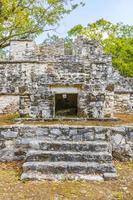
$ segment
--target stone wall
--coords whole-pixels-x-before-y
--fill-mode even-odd
[[[133,111],[133,78],[125,78],[121,77],[118,73],[117,78],[118,76],[117,80],[118,80],[116,85],[115,86],[114,107],[116,112],[125,113],[132,113]]]
[[[64,41],[60,40],[58,43],[37,45],[33,41],[29,40],[11,41],[9,59],[0,61],[0,94],[11,95],[19,95],[20,99],[19,112],[23,115],[28,114],[35,118],[46,118],[44,119],[54,118],[54,101],[55,95],[61,87],[65,88],[63,92],[64,94],[67,89],[74,87],[78,90],[78,117],[83,118],[106,118],[113,117],[113,111],[120,112],[133,112],[133,79],[125,78],[121,77],[119,73],[112,67],[112,56],[104,54],[102,48],[97,41],[89,41],[84,38],[77,38],[73,44],[72,51],[72,55],[66,55],[65,52]],[[50,88],[57,87],[56,92]]]
[[[0,94],[18,94],[20,97],[20,105],[19,110],[22,115],[28,114],[35,118],[46,118],[44,119],[54,118],[54,98],[55,92],[51,91],[51,87],[61,88],[62,87],[66,88],[65,91],[70,87],[79,88],[78,93],[78,117],[85,118],[104,118],[113,116],[114,96],[113,71],[111,60],[112,60],[110,55],[104,55],[101,48],[96,41],[88,41],[81,38],[75,42],[73,48],[73,55],[64,55],[63,44],[61,41],[59,45],[55,44],[52,49],[46,45],[40,47],[35,46],[31,41],[20,41],[11,43],[11,53],[10,60],[0,62]],[[21,49],[21,54],[17,53],[16,48],[20,45]],[[52,53],[51,50],[58,48],[57,54]]]
[[[27,57],[30,57],[35,55],[35,50],[37,54],[37,52],[38,48],[34,41],[30,40],[14,40],[10,42],[10,46],[9,59],[12,60],[21,60]]]
[[[40,56],[44,54],[44,55],[48,57],[55,56],[63,56],[64,54],[65,49],[64,44],[64,40],[61,39],[56,42],[52,43],[48,44],[50,43],[45,43],[41,45],[40,46],[39,51],[40,49],[39,54]]]
[[[46,141],[44,140],[50,140],[48,141],[55,140],[80,141],[91,141],[95,140],[100,141],[106,140],[110,142],[110,152],[113,152],[114,159],[123,160],[129,160],[133,159],[133,127],[131,126],[106,127],[102,127],[78,126],[57,125],[45,126],[20,125],[13,125],[11,126],[1,126],[0,129],[0,160],[2,161],[17,160],[23,160],[25,157],[27,150],[33,145],[37,148],[35,145],[37,145],[36,140],[39,139],[44,142]]]
[[[114,105],[115,109],[115,112],[122,113],[133,113],[133,93],[127,92],[128,93],[124,93],[120,92],[121,93],[115,93],[114,99],[115,99]]]
[[[19,110],[19,96],[6,95],[2,95],[1,97],[0,95],[0,114],[5,114],[18,112]]]
[[[119,127],[114,127],[110,128],[111,131],[109,135],[109,140],[111,141],[111,145],[113,153],[113,157],[118,160],[122,161],[127,160],[133,160],[133,126],[121,126]]]

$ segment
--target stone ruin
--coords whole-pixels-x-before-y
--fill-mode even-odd
[[[4,113],[14,110],[19,110],[21,116],[29,116],[33,118],[37,118],[50,119],[62,117],[92,119],[113,118],[113,111],[124,112],[132,112],[133,104],[133,79],[126,79],[120,76],[119,73],[112,68],[112,59],[111,55],[106,55],[97,41],[88,41],[87,39],[79,37],[75,41],[71,49],[65,49],[63,39],[56,43],[50,44],[36,45],[34,41],[29,40],[11,41],[9,57],[5,60],[0,60],[0,100],[1,104],[0,109],[0,113]],[[18,99],[18,104],[15,108],[15,99]]]
[[[62,39],[58,43],[38,45],[30,40],[11,41],[9,57],[0,61],[0,113],[20,112],[21,117],[29,117],[35,119],[57,119],[62,118],[85,119],[113,119],[113,112],[120,112],[133,113],[133,78],[123,78],[112,66],[112,56],[104,54],[97,41],[88,41],[87,39],[79,37],[75,41],[70,49],[66,49]],[[55,125],[32,125],[16,124],[14,125],[0,126],[0,161],[24,160],[22,177],[20,179],[42,180],[46,179],[51,180],[62,180],[66,179],[85,180],[99,180],[116,178],[116,171],[112,162],[112,152],[117,154],[117,158],[124,154],[125,157],[133,160],[133,126],[106,127],[63,125],[59,124]]]

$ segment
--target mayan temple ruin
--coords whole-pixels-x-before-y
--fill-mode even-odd
[[[8,57],[4,58],[0,60],[0,114],[16,112],[20,113],[20,122],[13,125],[0,125],[0,132],[1,141],[0,146],[0,161],[22,160],[24,161],[21,179],[35,179],[39,180],[48,179],[53,180],[74,179],[97,180],[117,178],[117,173],[112,162],[112,152],[119,152],[119,154],[125,153],[128,158],[133,159],[133,126],[119,126],[109,127],[103,126],[65,125],[52,123],[55,120],[59,121],[64,119],[79,120],[83,121],[88,120],[117,120],[113,113],[133,113],[133,78],[123,78],[112,66],[112,56],[104,54],[102,48],[97,41],[90,41],[82,37],[78,37],[73,43],[72,48],[65,48],[63,39],[55,43],[38,45],[33,40],[14,40],[10,42],[10,51]],[[32,125],[20,123],[22,118],[33,121],[46,120],[52,121],[50,125]]]

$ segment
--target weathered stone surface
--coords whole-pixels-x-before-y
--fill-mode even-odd
[[[111,129],[110,136],[111,138],[110,139],[112,147],[113,155],[113,157],[117,159],[122,161],[127,160],[133,160],[133,150],[132,146],[133,142],[132,138],[131,134],[132,136],[132,127],[123,126],[121,127],[115,127]]]
[[[0,94],[15,94],[20,96],[19,105],[19,111],[23,117],[26,113],[35,118],[43,118],[47,119],[55,117],[54,106],[55,93],[72,93],[72,91],[77,91],[78,97],[78,110],[77,117],[88,118],[104,118],[104,116],[112,116],[113,105],[109,99],[111,97],[113,102],[114,94],[112,84],[113,72],[111,64],[111,55],[104,55],[97,42],[84,40],[83,38],[79,38],[73,45],[72,55],[65,55],[64,45],[63,41],[58,44],[45,45],[38,47],[31,41],[12,41],[11,44],[10,60],[0,61]],[[20,50],[17,53],[16,48]],[[109,90],[109,85],[112,90]],[[107,105],[109,105],[107,109]]]
[[[1,134],[0,137],[0,161],[22,160],[27,159],[28,161],[43,162],[47,161],[51,162],[55,161],[62,162],[74,162],[89,163],[93,162],[104,163],[108,164],[111,163],[111,154],[113,151],[113,156],[119,160],[129,160],[133,159],[133,144],[132,135],[133,129],[131,126],[105,127],[91,127],[59,125],[42,126],[18,125],[11,126],[1,126],[0,129]],[[112,168],[106,166],[105,168],[99,168],[97,164],[96,171],[103,173],[110,173],[104,175],[104,179],[113,178],[115,177],[115,173]],[[82,169],[77,166],[74,166],[74,173],[78,172]],[[88,169],[90,174],[95,172],[94,167]],[[70,173],[70,169],[65,167],[61,170],[68,170],[68,173]],[[50,174],[54,168],[52,166]],[[64,171],[59,171],[57,172],[64,173]],[[83,169],[85,173],[87,169]],[[55,169],[56,171],[60,169]],[[45,175],[43,173],[42,177]],[[11,137],[11,133],[13,134]]]
[[[18,101],[10,102],[14,94],[19,96],[19,111],[22,116],[29,114],[34,118],[43,118],[47,119],[55,117],[54,108],[54,97],[55,93],[59,93],[60,89],[64,93],[70,93],[70,89],[76,90],[78,95],[78,110],[77,117],[88,118],[107,118],[113,116],[113,109],[115,105],[115,111],[122,112],[133,112],[133,78],[122,78],[119,73],[112,68],[112,60],[111,55],[107,55],[103,54],[103,51],[97,41],[89,41],[84,38],[79,37],[75,41],[71,50],[71,55],[65,54],[64,42],[59,40],[59,43],[45,44],[38,46],[32,41],[22,40],[11,42],[10,55],[8,59],[0,61],[0,93],[3,94],[10,95],[10,97],[6,96],[7,99],[4,103],[1,99],[6,97],[0,97],[1,104],[0,109],[1,113],[12,111],[14,104],[14,111],[18,111]]]
[[[13,149],[5,148],[1,150],[0,151],[0,161],[11,161],[19,159],[18,158],[14,156],[14,150]]]
[[[105,162],[112,162],[112,157],[110,153],[106,152],[80,152],[66,151],[68,152],[62,151],[44,151],[40,150],[36,151],[37,150],[30,150],[26,156],[26,160],[27,162],[34,161],[64,161],[81,162],[94,162],[99,161],[104,163]]]
[[[46,174],[52,174],[50,173],[58,174],[73,173],[86,174],[100,173],[109,172],[116,172],[114,168],[111,163],[105,164],[101,163],[103,164],[92,162],[85,162],[87,163],[79,162],[65,162],[61,161],[63,162],[28,162],[24,163],[23,168],[24,172],[33,171],[37,171]]]
[[[0,114],[2,114],[13,113],[18,112],[19,108],[19,96],[5,95],[1,96],[0,97]]]
[[[128,135],[129,139],[133,142],[133,130],[129,130]]]
[[[104,175],[103,176],[105,181],[108,180],[117,179],[117,174],[115,173],[104,173]]]
[[[9,129],[10,130],[2,131],[1,130],[1,135],[4,137],[2,138],[9,139],[17,138],[18,134],[18,132],[13,131]]]
[[[118,159],[133,159],[133,128],[128,126],[112,127],[97,127],[63,126],[33,126],[23,125],[25,126],[17,125],[13,126],[6,126],[0,127],[0,149],[7,149],[12,151],[12,148],[16,152],[21,152],[21,151],[26,153],[29,149],[47,150],[68,151],[72,150],[75,151],[106,151],[113,152],[113,156]],[[107,145],[107,142],[103,142],[108,140],[111,144]]]
[[[115,88],[114,92],[115,92],[114,98],[114,102],[115,112],[117,112],[132,113],[133,111],[133,78],[125,78],[119,75],[118,72],[115,72],[114,77],[116,78],[117,82],[116,86],[115,84]]]
[[[10,54],[8,59],[0,61],[0,113],[15,112],[19,110],[21,117],[29,116],[33,118],[50,119],[69,116],[86,119],[90,118],[97,119],[109,118],[113,117],[113,112],[133,112],[133,79],[121,77],[119,73],[112,68],[112,59],[111,55],[105,55],[101,47],[97,41],[89,41],[85,38],[80,37],[75,40],[71,49],[65,49],[62,39],[59,43],[45,44],[38,46],[31,40],[20,40],[11,42]],[[96,127],[74,126],[52,125],[46,126],[18,125],[13,126],[6,126],[0,127],[0,161],[19,160],[27,160],[23,166],[24,172],[21,178],[40,179],[63,179],[67,177],[69,179],[92,179],[95,173],[99,174],[98,179],[108,179],[116,177],[116,172],[112,164],[112,151],[114,158],[121,160],[129,160],[133,159],[133,128],[128,126],[114,127]],[[67,107],[63,107],[66,102]]]
[[[37,172],[30,172],[28,173],[23,173],[21,176],[21,180],[51,180],[55,181],[55,180],[59,181],[62,180],[60,181],[67,180],[80,180],[95,181],[102,181],[104,180],[102,176],[100,175],[95,175],[91,174],[87,175],[81,174],[41,174]]]

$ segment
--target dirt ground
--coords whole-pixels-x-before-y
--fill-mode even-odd
[[[0,163],[0,200],[133,200],[133,162],[128,162],[124,163],[116,162],[114,163],[117,169],[118,173],[118,180],[107,181],[103,182],[85,181],[75,181],[55,182],[45,181],[41,182],[37,181],[20,181],[20,175],[21,171],[20,168],[22,163],[13,162],[11,163]]]

